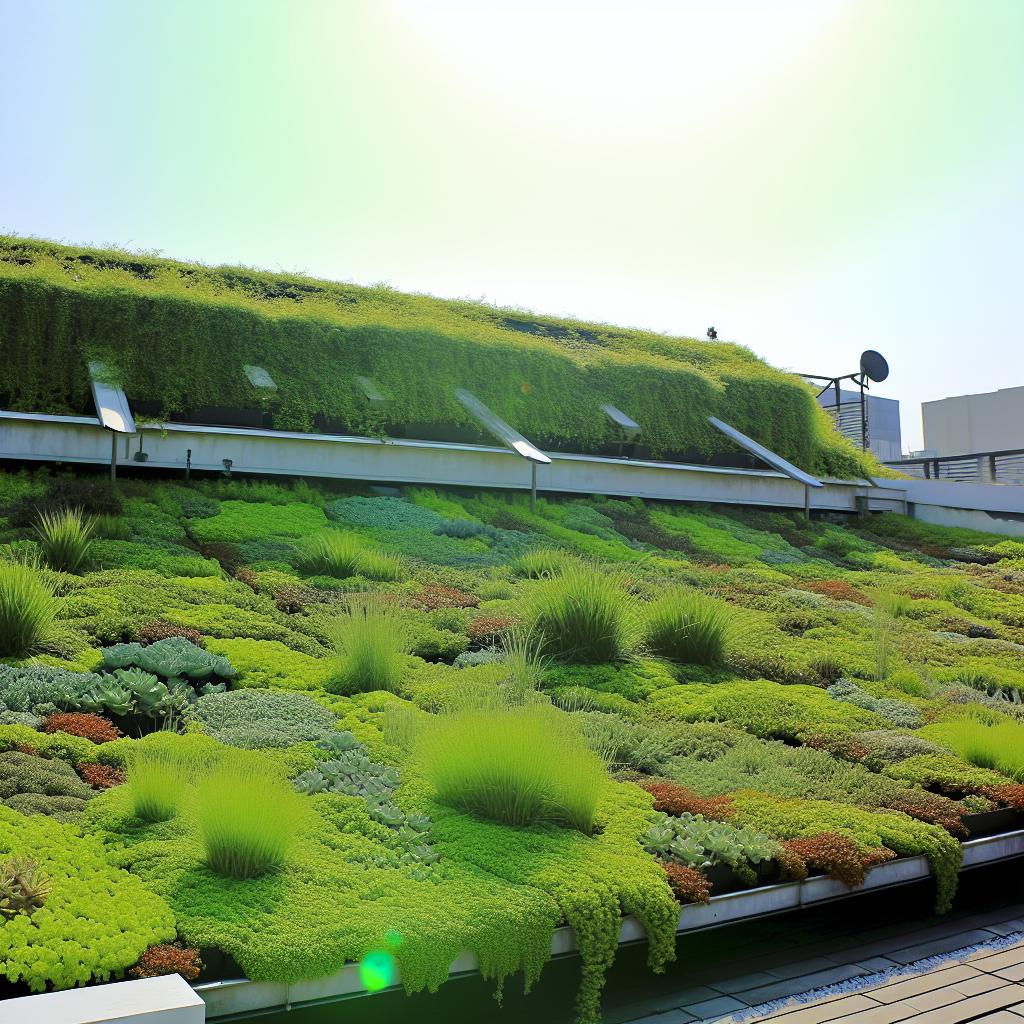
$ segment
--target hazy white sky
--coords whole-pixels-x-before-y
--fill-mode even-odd
[[[877,392],[902,400],[905,447],[920,447],[920,401],[1024,383],[1020,303],[1024,225],[1024,3],[1013,0],[808,0],[804,2],[486,2],[482,0],[181,0],[173,4],[0,0],[0,230],[87,243],[113,243],[211,263],[232,262],[500,303],[699,336],[710,324],[784,368],[821,373],[853,372],[863,347],[887,354],[893,375]]]

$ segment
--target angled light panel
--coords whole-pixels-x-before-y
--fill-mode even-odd
[[[601,409],[612,424],[616,426],[621,430],[627,441],[632,442],[638,438],[641,432],[641,426],[630,417],[612,404],[608,403],[601,405]]]
[[[389,400],[372,379],[364,376],[357,376],[355,379],[357,384],[364,396],[371,406],[380,407],[389,404]]]
[[[121,388],[104,382],[110,376],[104,364],[97,361],[88,364],[92,394],[98,417],[103,427],[117,433],[132,434],[137,433],[135,424],[126,395]]]
[[[708,422],[726,436],[771,467],[805,486],[819,488],[824,486],[821,481],[805,472],[741,432],[713,416],[708,416]]]
[[[243,366],[243,370],[250,382],[255,388],[267,390],[277,390],[277,385],[267,371],[263,368],[258,366],[247,364]]]
[[[542,452],[528,440],[490,410],[470,392],[460,388],[456,390],[455,396],[480,425],[503,444],[524,458],[536,464],[550,464],[550,458]]]

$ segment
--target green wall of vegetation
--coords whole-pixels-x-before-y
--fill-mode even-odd
[[[251,407],[266,401],[241,372],[243,364],[263,365],[279,385],[273,403],[275,428],[310,431],[318,413],[357,433],[382,431],[382,414],[372,410],[353,378],[370,375],[391,400],[389,421],[420,424],[470,423],[452,393],[466,387],[538,444],[587,451],[616,440],[599,406],[612,401],[643,425],[643,443],[655,453],[692,451],[710,455],[730,450],[730,444],[706,424],[707,415],[718,415],[803,467],[822,473],[850,475],[879,470],[839,435],[802,380],[771,368],[744,347],[545,317],[481,305],[230,267],[213,268],[122,252],[72,247],[16,237],[0,237],[0,363],[6,370],[0,400],[7,409],[59,413],[89,410],[86,362],[102,358],[133,401],[156,401],[167,418],[208,406]]]

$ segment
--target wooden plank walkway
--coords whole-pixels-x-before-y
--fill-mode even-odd
[[[705,974],[702,984],[651,998],[643,1009],[635,1003],[632,1012],[606,1013],[607,1024],[718,1024],[771,1022],[775,1024],[896,1024],[905,1020],[922,1024],[964,1024],[980,1020],[992,1024],[1024,1024],[1024,937],[1014,942],[1013,937],[1024,932],[1024,905],[1018,904],[949,921],[895,932],[850,934],[845,941],[819,942],[801,952],[790,948],[733,964],[730,970]],[[934,968],[808,1002],[785,1002],[825,987],[894,970],[933,957],[945,957]],[[949,954],[983,943],[1003,942],[1008,939],[1014,944],[997,948],[982,948],[958,957]],[[777,1008],[758,1013],[754,1008],[777,1001]]]
[[[964,1024],[977,1021],[992,1024],[1024,1024],[1024,945],[1023,941],[1011,947],[999,950],[982,949],[962,959],[949,960],[924,973],[894,979],[882,985],[804,1005],[785,1007],[772,1013],[744,1017],[747,1022],[771,1021],[775,1024],[891,1024],[906,1021],[928,1024]],[[719,1019],[727,1021],[736,1017],[728,1015]]]

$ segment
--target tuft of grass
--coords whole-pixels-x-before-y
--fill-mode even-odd
[[[441,803],[518,828],[549,822],[588,833],[592,832],[597,805],[606,777],[603,763],[589,748],[569,716],[549,705],[531,704],[511,707],[467,710],[439,717],[420,734],[417,751]]]
[[[399,691],[401,681],[407,667],[407,657],[410,646],[405,620],[397,609],[380,601],[369,600],[353,608],[335,624],[331,632],[331,640],[338,655],[337,671],[324,685],[331,692],[345,695],[376,690]]]
[[[0,657],[21,657],[33,653],[51,635],[58,608],[54,587],[42,578],[33,565],[20,562],[0,561]]]
[[[579,564],[579,560],[571,554],[559,549],[545,548],[527,552],[514,561],[511,567],[514,574],[523,577],[531,579],[545,579],[559,575],[571,566]]]
[[[360,539],[352,534],[335,530],[317,534],[308,540],[302,552],[299,564],[300,570],[312,575],[325,575],[343,579],[358,575],[378,581],[389,581],[401,578],[403,566],[399,557],[365,547]]]
[[[183,805],[187,790],[186,773],[180,758],[169,751],[157,748],[141,751],[134,757],[128,767],[125,785],[133,813],[137,818],[150,823],[162,822],[175,816]]]
[[[65,508],[55,511],[40,511],[34,528],[41,548],[44,561],[52,569],[72,573],[80,573],[88,567],[96,522],[90,517],[85,517],[80,508]]]
[[[731,619],[728,608],[724,603],[694,590],[676,589],[668,592],[649,606],[645,618],[647,644],[653,653],[678,663],[704,665],[714,667],[723,664],[730,631]]]
[[[934,727],[934,738],[947,745],[959,756],[971,764],[998,772],[1019,783],[1024,782],[1024,724],[994,714],[990,720],[983,716],[959,718]]]
[[[532,635],[536,636],[545,654],[569,662],[596,664],[625,660],[636,650],[638,639],[635,603],[618,577],[603,574],[587,566],[569,566],[558,576],[544,581],[540,590],[533,598],[527,615]]]
[[[94,537],[110,540],[130,540],[134,534],[128,522],[118,515],[104,513],[94,516]]]
[[[223,764],[205,779],[196,796],[195,813],[207,865],[216,873],[233,879],[244,879],[262,876],[281,866],[304,817],[302,798],[288,785],[272,775],[245,764]]]

